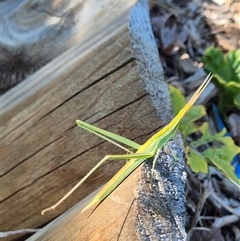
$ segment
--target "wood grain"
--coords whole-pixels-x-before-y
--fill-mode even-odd
[[[88,240],[94,241],[105,240],[109,240],[128,241],[137,240],[137,235],[135,229],[135,199],[136,195],[135,190],[139,174],[141,168],[138,168],[126,179],[123,182],[119,187],[110,194],[110,196],[95,209],[92,208],[82,213],[81,211],[91,197],[88,197],[77,204],[71,209],[36,233],[36,234],[29,238],[28,241],[36,241],[57,240],[61,241]],[[96,192],[91,195],[92,198],[96,194]]]
[[[126,12],[111,25],[87,41],[85,41],[54,60],[3,96],[2,135],[2,148],[1,173],[2,193],[1,197],[2,205],[1,215],[4,221],[2,227],[3,231],[25,228],[34,228],[42,226],[69,208],[97,188],[103,185],[119,168],[124,163],[119,161],[113,161],[105,165],[95,173],[83,186],[55,211],[42,216],[40,214],[41,210],[53,204],[68,191],[79,180],[103,157],[107,154],[122,153],[116,147],[78,128],[74,122],[78,118],[141,143],[149,137],[160,125],[155,111],[150,102],[138,73],[137,67],[130,50],[130,44],[127,25],[128,12]]]
[[[98,1],[92,0],[44,0],[35,2],[30,0],[21,0],[16,2],[8,1],[1,1],[0,5],[1,9],[1,28],[3,33],[1,39],[0,72],[2,73],[0,83],[0,93],[4,92],[18,83],[22,81],[55,58],[83,40],[89,39],[102,29],[115,21],[117,17],[133,5],[134,1],[122,1],[102,0]]]
[[[124,163],[123,161],[111,161],[100,168],[70,197],[55,210],[40,216],[40,211],[54,204],[66,193],[98,162],[107,154],[124,153],[113,145],[77,127],[74,120],[79,119],[126,137],[141,144],[145,141],[163,125],[169,122],[172,114],[167,86],[164,82],[163,72],[151,29],[146,0],[139,0],[130,15],[130,1],[124,5],[122,0],[120,5],[111,4],[106,6],[112,15],[107,25],[102,28],[99,18],[108,10],[100,11],[96,25],[89,23],[95,30],[92,35],[79,42],[2,96],[1,181],[2,188],[1,203],[2,231],[31,228],[45,227],[30,238],[30,240],[137,240],[137,238],[152,240],[151,232],[160,226],[164,238],[167,231],[172,238],[184,225],[184,217],[178,218],[183,213],[183,189],[182,167],[177,176],[179,193],[175,200],[180,200],[179,206],[164,195],[177,181],[165,188],[160,177],[159,190],[155,191],[155,197],[160,192],[164,198],[158,199],[158,206],[151,202],[151,193],[148,180],[141,180],[147,187],[137,190],[137,179],[145,179],[147,175],[140,175],[140,168],[131,175],[89,216],[89,212],[80,214],[80,210],[85,206],[86,200],[80,201],[109,180]],[[152,204],[159,215],[151,216]],[[3,240],[21,240],[18,235]],[[145,217],[150,218],[146,225],[141,224]],[[171,153],[162,159],[171,160]],[[177,223],[177,227],[169,229],[168,227]],[[170,216],[169,221],[162,223],[158,220],[168,220]],[[111,12],[111,7],[119,7]],[[184,238],[184,233],[180,231],[180,235]],[[162,217],[154,221],[154,217]],[[149,202],[142,201],[141,197]],[[167,173],[166,179],[171,175]],[[137,198],[138,202],[132,202]],[[181,210],[180,214],[175,210]],[[139,207],[134,207],[138,203]]]

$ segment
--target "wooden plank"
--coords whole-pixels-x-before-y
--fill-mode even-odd
[[[30,0],[22,0],[17,2],[7,1],[0,1],[1,13],[1,28],[3,33],[0,44],[1,49],[0,62],[0,69],[2,76],[0,83],[0,94],[7,90],[11,87],[24,80],[46,64],[78,43],[82,40],[92,38],[89,36],[94,36],[97,32],[116,20],[117,17],[133,5],[135,1],[131,0],[130,1],[102,0],[97,1],[93,0],[57,0],[34,2]]]
[[[172,142],[165,148],[168,152],[174,150],[173,152],[178,155],[180,162],[172,163],[172,159],[168,157],[166,153],[159,157],[156,168],[158,174],[155,179],[152,187],[150,183],[150,176],[152,164],[149,160],[144,165],[145,168],[139,167],[118,186],[96,209],[92,208],[82,213],[80,212],[86,205],[96,194],[99,190],[91,194],[55,220],[50,223],[28,239],[26,241],[38,241],[57,240],[62,241],[67,240],[71,241],[78,240],[89,240],[93,241],[110,240],[126,241],[139,240],[185,240],[185,235],[182,231],[184,227],[182,225],[185,218],[185,212],[184,208],[179,209],[178,199],[175,199],[175,191],[179,192],[184,197],[184,188],[179,182],[181,176],[184,168],[183,161],[184,163],[183,154],[176,143]],[[169,179],[174,187],[169,189]],[[169,164],[173,165],[169,171]]]
[[[159,129],[160,123],[147,95],[138,73],[137,67],[130,50],[130,44],[127,25],[128,13],[118,19],[110,26],[91,39],[70,50],[47,65],[14,89],[3,96],[3,110],[2,121],[3,127],[2,138],[2,166],[1,170],[2,180],[2,192],[1,199],[3,207],[1,215],[4,221],[2,227],[3,231],[18,229],[29,227],[33,228],[41,226],[56,217],[77,202],[107,181],[123,163],[118,161],[107,164],[93,175],[91,179],[87,182],[69,199],[55,211],[44,216],[40,215],[41,210],[51,205],[63,195],[82,177],[106,154],[120,153],[115,147],[88,133],[76,127],[75,122],[77,118],[84,120],[142,143],[154,130]],[[20,94],[28,90],[26,95]],[[36,89],[35,84],[41,86]]]
[[[76,127],[75,120],[78,118],[141,143],[170,120],[171,116],[167,86],[163,81],[163,76],[147,13],[146,1],[140,0],[137,5],[141,11],[132,11],[130,25],[128,21],[129,10],[123,11],[114,22],[87,41],[81,42],[76,46],[54,60],[15,88],[4,95],[3,108],[3,125],[2,178],[3,190],[2,194],[3,208],[1,214],[4,220],[2,231],[26,228],[33,228],[42,226],[58,216],[105,183],[119,168],[124,163],[119,161],[111,161],[93,174],[89,180],[57,209],[40,217],[41,210],[53,204],[60,198],[100,160],[105,154],[123,153],[114,146]],[[139,176],[139,169],[134,174],[129,176],[103,203],[89,218],[86,213],[80,214],[84,201],[33,236],[31,240],[110,240],[120,237],[124,240],[136,240],[136,237],[145,236],[141,229],[136,229],[136,214],[139,221],[146,210],[153,209],[149,206],[131,207],[134,198],[149,197],[147,193],[142,195],[140,191],[136,192],[136,183]],[[176,224],[175,211],[171,209],[176,207],[175,201],[173,206],[169,203],[167,211],[161,210],[162,221],[171,217],[169,222],[164,222],[162,230],[171,231],[166,227]],[[166,191],[172,190],[170,185]],[[151,222],[143,228],[151,226]],[[172,228],[172,232],[176,232],[176,228]],[[164,203],[169,199],[163,198]],[[181,227],[181,221],[177,228]],[[162,224],[158,222],[157,227]]]
[[[81,213],[81,211],[90,199],[96,195],[96,191],[91,195],[77,204],[72,208],[61,216],[46,226],[27,240],[29,241],[38,241],[57,240],[61,241],[88,240],[94,241],[107,240],[111,240],[128,241],[137,240],[137,234],[135,230],[135,206],[134,204],[136,195],[135,191],[140,170],[140,168],[138,168],[115,190],[110,195],[102,204],[98,206],[96,210],[91,209]]]

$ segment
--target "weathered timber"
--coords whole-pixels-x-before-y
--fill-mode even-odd
[[[103,157],[107,154],[122,153],[119,149],[95,136],[80,129],[75,124],[75,120],[79,119],[124,136],[141,143],[145,140],[170,120],[171,114],[167,86],[163,81],[163,75],[149,21],[146,2],[142,0],[131,11],[128,5],[119,10],[111,24],[97,31],[95,35],[81,41],[74,47],[65,52],[2,96],[2,145],[1,176],[2,192],[1,199],[2,203],[1,216],[4,221],[1,226],[2,231],[41,227],[68,209],[108,181],[124,162],[112,161],[105,165],[93,174],[91,178],[55,210],[44,215],[40,215],[41,210],[55,203]],[[153,240],[146,230],[143,234],[136,222],[140,220],[142,207],[135,207],[135,199],[141,200],[141,191],[137,191],[136,186],[137,180],[140,176],[139,169],[131,175],[88,217],[89,211],[80,215],[80,211],[86,203],[82,202],[36,234],[32,236],[30,240],[118,240],[129,240],[143,239],[147,236]],[[181,224],[176,225],[176,217],[174,217],[171,224],[181,228]],[[169,216],[168,209],[162,216]],[[170,209],[170,216],[176,213]],[[174,228],[169,232],[177,232]],[[184,182],[182,178],[182,187]]]
[[[174,158],[166,153],[162,154],[157,161],[156,170],[156,175],[151,188],[150,181],[150,177],[152,162],[148,160],[144,166],[146,168],[138,168],[129,176],[125,179],[119,187],[110,194],[108,198],[95,209],[91,209],[81,213],[83,208],[99,190],[96,191],[70,209],[58,218],[44,227],[34,235],[30,237],[27,241],[40,241],[55,240],[62,241],[89,240],[93,241],[104,240],[130,241],[135,240],[185,240],[185,235],[182,225],[185,218],[185,208],[179,208],[178,202],[180,201],[176,198],[177,191],[184,200],[184,187],[180,182],[184,167],[183,154],[177,145],[173,142],[166,146],[166,150],[175,153],[181,162],[177,162],[173,163]],[[140,176],[140,181],[136,192],[137,182]]]
[[[95,192],[88,197],[77,204],[75,206],[58,218],[44,227],[44,228],[28,239],[28,241],[38,241],[57,240],[62,241],[66,240],[70,241],[81,240],[92,240],[90,241],[109,240],[130,241],[138,239],[135,224],[134,201],[135,203],[137,181],[139,176],[140,168],[138,168],[115,190],[110,195],[102,204],[98,206],[96,210],[91,209],[81,213],[81,211],[87,203],[96,193]]]
[[[25,79],[46,64],[88,36],[95,35],[98,30],[112,22],[114,22],[117,16],[132,5],[134,1],[120,1],[102,0],[98,1],[92,0],[45,0],[36,2],[29,0],[22,0],[17,2],[7,1],[0,2],[1,12],[1,18],[0,25],[2,32],[0,43],[1,50],[0,61],[0,70],[1,74],[0,87],[0,93],[4,92],[18,83]]]

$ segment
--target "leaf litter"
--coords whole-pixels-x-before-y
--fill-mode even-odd
[[[176,86],[187,96],[191,96],[191,93],[199,86],[206,76],[206,74],[203,69],[202,57],[207,47],[212,46],[218,47],[225,53],[231,50],[240,48],[240,5],[238,0],[192,1],[156,0],[150,3],[152,27],[160,54],[161,63],[164,69],[166,81]],[[240,191],[238,187],[234,185],[216,169],[210,167],[207,174],[201,173],[196,175],[187,165],[186,169],[188,176],[186,187],[186,201],[187,217],[186,230],[188,233],[188,240],[207,240],[211,241],[216,240],[220,241],[223,240],[240,240]],[[240,111],[234,110],[228,114],[226,124],[236,145],[240,146]],[[213,84],[210,84],[197,103],[202,104],[208,108],[211,104],[217,100],[218,91]],[[219,131],[214,122],[212,113],[208,110],[205,119],[208,123],[208,128],[212,134],[216,136]],[[224,140],[221,134],[221,140]]]

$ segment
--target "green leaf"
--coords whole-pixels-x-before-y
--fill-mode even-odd
[[[208,165],[205,159],[200,153],[196,151],[192,148],[190,147],[186,147],[186,156],[188,165],[190,166],[193,172],[198,173],[198,172],[207,173],[208,171]]]
[[[205,121],[202,125],[196,128],[196,131],[198,131],[202,133],[202,137],[198,140],[197,141],[193,141],[191,142],[192,146],[197,147],[207,143],[210,143],[214,141],[221,141],[222,136],[223,137],[225,138],[226,131],[225,127],[221,132],[214,134],[215,135],[210,134],[208,127],[208,123],[206,122]]]
[[[209,133],[208,127],[208,123],[205,122],[202,126],[198,127],[198,131],[202,133],[202,137],[199,140],[191,142],[191,145],[195,147],[196,148],[201,145],[207,144],[210,146],[204,151],[201,154],[211,162],[211,164],[221,171],[229,180],[237,185],[240,185],[240,180],[239,180],[234,172],[234,168],[232,167],[231,162],[233,158],[236,154],[240,153],[240,147],[236,146],[231,137],[227,136],[225,136],[226,130],[227,129],[224,129],[220,132],[213,135]],[[209,145],[211,143],[215,143],[215,145]]]
[[[209,47],[205,52],[203,57],[202,59],[204,64],[204,68],[209,72],[211,72],[214,74],[218,74],[224,78],[228,78],[230,77],[226,76],[229,72],[228,70],[226,73],[226,68],[228,67],[225,63],[223,54],[220,49],[215,48],[213,47]],[[220,67],[221,65],[221,69]]]
[[[233,153],[229,146],[228,147],[221,149],[223,148],[215,148],[217,149],[210,148],[203,152],[202,155],[208,159],[212,164],[214,166],[224,174],[231,182],[240,187],[240,179],[238,179],[234,171],[234,169],[230,162],[227,161],[228,158],[227,153],[229,153],[231,157],[233,157],[232,154]],[[226,155],[223,153],[226,152]]]
[[[231,81],[227,82],[218,75],[216,74],[214,79],[213,80],[215,84],[219,91],[220,96],[219,105],[219,111],[224,114],[228,111],[232,109],[234,107],[240,109],[239,95],[240,91],[240,83],[234,82],[236,81]]]
[[[226,62],[229,66],[231,77],[228,79],[232,80],[236,80],[239,84],[240,82],[240,50],[233,50],[229,52],[226,57]]]
[[[209,47],[205,52],[204,57],[203,55],[204,69],[208,72],[212,72],[214,75],[213,82],[216,86],[218,88],[220,97],[219,104],[219,111],[224,115],[233,108],[237,108],[240,109],[240,95],[239,97],[240,89],[240,50],[229,51],[225,58],[223,54],[219,49],[213,47]]]
[[[194,121],[201,119],[202,117],[206,115],[206,113],[205,108],[201,105],[196,105],[192,107],[191,108],[187,114],[183,118],[180,124],[179,129],[184,138],[185,138],[189,135],[195,132],[196,132],[196,126],[194,123]]]
[[[171,98],[172,106],[174,114],[175,117],[184,106],[185,106],[186,102],[185,98],[182,94],[181,91],[172,85],[169,85],[170,96]]]
[[[190,143],[190,145],[194,148],[186,147],[186,156],[188,164],[194,172],[199,172],[206,173],[208,170],[208,165],[211,165],[218,169],[232,182],[240,187],[240,181],[237,177],[231,164],[232,159],[236,154],[240,153],[240,147],[236,146],[231,137],[225,136],[226,130],[225,128],[220,132],[212,135],[209,131],[209,127],[207,122],[205,122],[201,125],[197,125],[195,121],[201,118],[206,114],[204,106],[193,106],[183,119],[181,122],[179,129],[184,139],[190,134],[197,132],[201,133],[201,137],[197,140]],[[174,87],[170,87],[172,105],[175,113],[180,109],[182,104],[184,105],[183,96],[179,90]],[[201,146],[205,146],[205,150],[201,153],[196,150]]]

